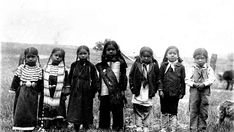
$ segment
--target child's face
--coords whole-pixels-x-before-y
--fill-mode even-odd
[[[89,55],[88,51],[84,49],[81,49],[78,53],[78,58],[82,61],[83,60],[87,60]]]
[[[167,56],[166,56],[170,62],[174,62],[178,59],[178,55],[176,49],[169,49],[167,53]]]
[[[150,52],[145,51],[145,52],[142,53],[141,58],[142,62],[148,64],[152,61],[152,56]]]
[[[37,61],[37,56],[32,54],[27,54],[25,57],[25,63],[30,66],[35,66]]]
[[[203,67],[203,66],[207,61],[206,57],[203,55],[196,55],[194,59],[196,64],[201,67]]]
[[[62,61],[63,57],[62,52],[61,51],[57,51],[53,53],[51,59],[52,59],[52,63],[53,65],[57,65]]]
[[[106,55],[109,57],[114,57],[117,53],[117,51],[113,45],[108,45],[106,49]]]

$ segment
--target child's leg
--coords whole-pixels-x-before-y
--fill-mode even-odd
[[[200,109],[199,122],[198,126],[199,130],[206,130],[207,125],[206,121],[208,117],[208,112],[209,102],[208,100],[209,96],[204,94],[201,94],[201,100]]]
[[[80,126],[80,124],[74,124],[74,126],[75,132],[79,132]]]
[[[169,121],[169,113],[168,115],[169,111],[169,103],[170,103],[168,98],[169,96],[165,94],[164,97],[165,98],[160,98],[161,112],[162,113],[161,118],[161,132],[166,132],[166,131],[168,127]]]
[[[143,131],[145,132],[149,132],[150,120],[150,116],[152,108],[151,106],[149,107],[144,107],[143,105],[143,114],[144,116],[142,120],[143,124]]]
[[[142,118],[143,114],[141,113],[141,109],[140,105],[136,104],[133,104],[133,110],[135,118],[135,124],[137,128],[136,127],[137,132],[142,131],[143,124],[142,123]]]
[[[161,122],[161,131],[159,132],[166,132],[169,122],[169,114],[167,113],[162,113]]]
[[[99,118],[99,128],[104,129],[109,129],[110,127],[110,109],[109,96],[101,96],[100,99],[100,111],[99,115],[100,113]]]
[[[190,130],[192,131],[198,129],[198,125],[197,127],[198,123],[199,110],[200,100],[200,95],[199,91],[195,88],[190,88],[190,94],[189,103],[190,119]]]
[[[170,115],[169,116],[169,122],[171,130],[171,132],[175,132],[177,128],[177,114],[178,108],[179,98],[175,96],[176,97],[170,97],[169,100],[170,103],[168,104],[170,109],[169,110]]]
[[[169,117],[170,124],[171,130],[171,132],[175,132],[177,128],[177,116],[175,115],[170,114]]]
[[[121,106],[117,105],[119,106],[112,106],[112,110],[113,120],[113,124],[112,128],[116,130],[119,130],[123,128],[123,110],[122,106]]]

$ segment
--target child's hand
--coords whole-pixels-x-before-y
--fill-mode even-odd
[[[164,98],[164,94],[162,90],[159,90],[159,96],[162,98]]]
[[[185,96],[181,94],[180,94],[179,97],[179,99],[181,99]]]
[[[198,88],[197,86],[198,90],[202,90],[205,86],[203,83],[199,83]]]
[[[195,83],[194,82],[193,87],[198,88],[199,84],[200,83]]]

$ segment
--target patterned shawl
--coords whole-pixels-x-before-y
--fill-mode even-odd
[[[62,62],[57,66],[53,66],[50,62],[44,69],[44,104],[47,104],[51,106],[59,106],[60,102],[60,98],[61,96],[62,90],[64,83],[65,74],[65,70],[64,66],[65,67],[63,62]],[[54,75],[57,76],[57,83],[54,95],[53,97],[50,97],[49,84],[49,77],[50,75]]]

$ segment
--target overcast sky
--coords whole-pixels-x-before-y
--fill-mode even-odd
[[[114,40],[120,45],[121,50],[129,54],[138,53],[141,46],[150,46],[154,51],[157,56],[162,56],[168,46],[173,45],[178,46],[182,56],[191,56],[195,48],[202,47],[207,48],[210,54],[214,53],[223,54],[234,52],[234,37],[234,0],[228,0],[159,0],[85,0],[81,1],[77,0],[1,0],[0,18],[1,24],[1,41],[8,41],[28,43],[44,43],[53,44],[56,40],[59,44],[76,45],[84,44],[93,47],[97,41],[103,41],[107,38]]]

